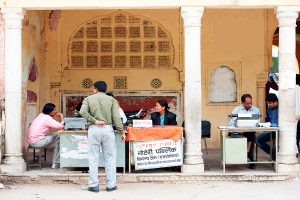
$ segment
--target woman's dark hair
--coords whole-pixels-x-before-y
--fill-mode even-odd
[[[275,96],[277,95],[273,93],[269,93],[266,97],[265,101],[266,100],[268,102],[277,102],[278,100],[277,96]]]
[[[163,100],[158,100],[157,103],[158,103],[163,107],[165,107],[165,111],[166,113],[169,109],[169,107],[167,101]]]
[[[43,113],[48,115],[54,110],[56,106],[52,103],[48,103],[46,104],[45,104],[43,109],[42,112]]]
[[[241,101],[244,102],[245,102],[245,99],[248,98],[252,99],[252,96],[249,94],[243,94],[241,98]]]

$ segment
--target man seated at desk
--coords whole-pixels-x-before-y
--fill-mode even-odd
[[[252,106],[252,96],[249,94],[243,94],[241,98],[242,105],[239,106],[233,109],[232,114],[232,115],[243,114],[254,114],[259,116],[260,114],[259,108]],[[255,136],[255,132],[246,132],[242,133],[247,139],[247,146],[248,158],[250,161],[254,161],[254,150],[253,152],[254,146]],[[233,126],[236,127],[237,123],[237,118],[230,117],[229,126]],[[249,168],[251,169],[255,169],[256,168],[255,164],[249,164]]]
[[[268,107],[266,113],[266,117],[265,121],[271,123],[271,127],[277,127],[278,125],[278,99],[276,95],[277,94],[269,93],[266,98],[267,105]],[[272,138],[274,141],[275,137],[275,132],[264,132],[260,134],[259,135],[256,140],[257,141],[257,145],[265,152],[268,154],[270,154],[270,148],[269,144],[266,143],[270,141],[270,134],[272,134]],[[275,146],[272,149],[272,159],[275,160],[276,156]]]
[[[152,124],[155,125],[163,125],[161,126],[168,125],[177,125],[176,116],[177,115],[167,110],[169,109],[167,101],[163,100],[158,100],[156,104],[156,108],[155,106],[157,112],[152,113],[151,116]]]
[[[57,112],[56,109],[55,105],[51,103],[47,103],[44,107],[42,113],[41,113],[34,119],[30,125],[29,129],[28,138],[28,142],[31,147],[40,148],[40,147],[47,148],[54,148],[53,155],[52,164],[52,168],[59,168],[60,158],[60,157],[59,135],[55,133],[50,133],[50,128],[57,129],[63,129],[64,127],[64,119],[63,114]],[[61,122],[56,121],[51,117],[55,117],[56,116],[60,117]]]

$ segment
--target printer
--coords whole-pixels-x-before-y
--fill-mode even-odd
[[[67,130],[85,130],[86,128],[86,120],[84,118],[80,117],[75,117],[77,118],[64,118],[64,129]]]
[[[260,116],[258,114],[244,113],[242,114],[237,114],[237,123],[236,125],[238,128],[243,127],[257,127],[260,121]]]

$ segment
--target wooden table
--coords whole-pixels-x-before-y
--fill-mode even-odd
[[[241,133],[246,132],[254,132],[258,133],[265,132],[275,132],[275,144],[276,160],[272,160],[272,149],[274,146],[273,140],[272,138],[272,134],[270,134],[270,160],[260,161],[249,161],[245,162],[248,164],[257,163],[266,163],[275,164],[275,170],[277,173],[278,169],[278,161],[277,157],[278,153],[278,134],[279,128],[275,127],[271,127],[267,128],[263,127],[256,127],[238,128],[232,127],[220,126],[218,128],[220,132],[221,152],[221,163],[223,167],[223,172],[225,173],[226,160],[226,156],[225,151],[226,153],[225,138],[229,132],[237,132]],[[233,164],[235,163],[231,163],[229,164]]]

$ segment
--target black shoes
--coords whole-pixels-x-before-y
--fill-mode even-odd
[[[109,192],[116,190],[117,190],[117,186],[110,188],[106,188],[106,191]]]
[[[96,187],[88,187],[88,191],[94,192],[97,193],[99,192],[99,186],[94,186]],[[116,190],[117,190],[117,186],[110,188],[106,188],[106,191],[109,192]]]
[[[256,169],[256,165],[254,164],[249,164],[248,168],[251,169]]]
[[[99,186],[94,186],[96,187],[88,187],[88,191],[94,192],[97,193],[99,192]]]

